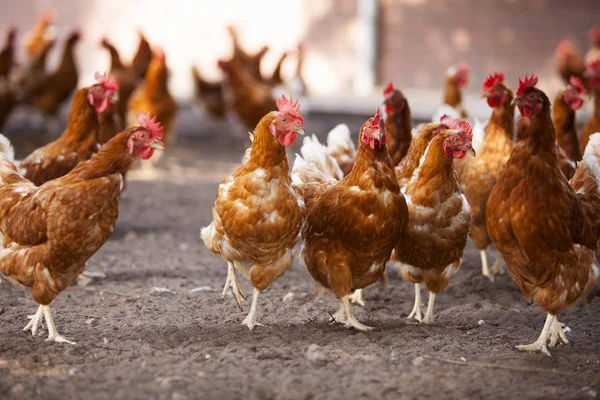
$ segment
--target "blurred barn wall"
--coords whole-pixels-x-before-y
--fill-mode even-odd
[[[312,94],[338,97],[352,92],[357,62],[357,46],[364,28],[356,18],[357,0],[254,0],[250,1],[226,0],[215,1],[165,0],[0,0],[0,35],[11,22],[18,27],[20,35],[30,28],[40,13],[49,7],[58,9],[57,32],[60,44],[50,57],[50,66],[56,65],[62,47],[62,39],[74,26],[82,29],[85,36],[76,51],[82,71],[79,85],[89,84],[94,71],[108,69],[108,54],[97,45],[104,34],[117,44],[127,62],[137,46],[136,28],[143,29],[152,44],[164,46],[172,72],[171,83],[175,96],[188,99],[192,92],[190,76],[190,66],[195,63],[210,77],[220,76],[215,64],[218,57],[227,57],[232,50],[224,27],[231,23],[239,28],[243,45],[253,51],[266,42],[272,48],[266,59],[265,69],[269,71],[282,50],[293,50],[300,40],[306,43],[305,77]],[[468,90],[475,95],[485,75],[493,70],[504,71],[510,85],[526,72],[540,74],[541,86],[553,90],[559,85],[551,66],[554,47],[561,38],[572,38],[584,52],[588,45],[587,31],[593,23],[600,23],[600,0],[380,0],[377,83],[383,85],[392,78],[402,88],[418,87],[423,97],[438,96],[446,67],[463,58],[473,66],[473,80]],[[293,73],[294,57],[286,64],[285,73]]]

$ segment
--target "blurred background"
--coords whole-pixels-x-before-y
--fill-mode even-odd
[[[4,34],[12,23],[21,34],[27,32],[46,9],[55,8],[58,16],[55,21],[57,46],[49,55],[47,65],[50,70],[58,64],[66,35],[74,28],[80,28],[83,36],[76,50],[76,60],[80,70],[78,87],[92,84],[94,72],[109,70],[109,54],[98,45],[103,35],[117,47],[124,60],[130,60],[138,45],[137,29],[142,30],[150,43],[164,48],[171,73],[169,83],[172,95],[182,104],[192,101],[194,91],[190,70],[192,65],[197,65],[208,79],[218,79],[223,75],[217,65],[217,59],[230,57],[232,45],[225,26],[236,26],[243,49],[252,52],[269,45],[261,66],[262,70],[271,71],[284,50],[292,52],[283,64],[283,78],[291,77],[297,67],[293,52],[300,43],[305,46],[302,74],[313,111],[372,114],[373,107],[381,103],[380,90],[390,80],[406,94],[416,119],[428,119],[440,103],[445,70],[462,59],[471,65],[471,80],[464,90],[466,107],[472,116],[486,118],[490,110],[479,97],[481,82],[492,71],[503,71],[509,85],[516,86],[518,77],[535,72],[540,78],[539,87],[553,94],[562,84],[553,67],[554,48],[561,39],[571,39],[583,53],[589,45],[588,31],[600,13],[600,0],[358,0],[252,0],[189,1],[185,0],[53,0],[2,0],[1,5],[0,34]],[[23,46],[18,46],[16,58],[23,61]]]

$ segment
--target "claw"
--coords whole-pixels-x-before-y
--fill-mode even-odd
[[[413,308],[411,312],[407,318],[408,320],[415,319],[419,322],[423,322],[423,318],[424,318],[422,310],[421,296],[420,289],[420,283],[416,283],[415,286],[415,300]]]
[[[357,289],[350,295],[349,296],[349,300],[353,303],[355,303],[363,307],[365,306],[365,303],[363,295],[363,290],[361,289]]]
[[[238,281],[236,273],[233,265],[230,261],[228,264],[228,272],[225,285],[222,294],[222,299],[224,299],[227,293],[230,289],[233,295],[241,312],[243,309],[241,303],[242,303],[242,299],[246,300],[246,296]]]

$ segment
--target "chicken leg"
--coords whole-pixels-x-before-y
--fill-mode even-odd
[[[223,300],[230,288],[233,295],[241,312],[243,310],[241,305],[242,299],[246,300],[246,296],[242,289],[240,285],[232,262],[228,262],[228,271],[225,285],[223,290],[222,297]]]
[[[501,254],[499,253],[493,265],[490,269],[489,272],[493,275],[503,275],[504,271],[502,266],[503,262],[503,258]]]
[[[368,331],[373,329],[373,327],[367,326],[359,322],[354,315],[351,308],[350,300],[348,295],[341,297],[341,302],[343,307],[345,311],[345,319],[344,323],[347,328],[354,328],[361,331]]]
[[[364,307],[365,305],[363,294],[363,289],[357,289],[350,295],[349,296],[349,300],[353,303],[357,304]]]
[[[420,322],[424,321],[423,320],[421,296],[421,292],[420,283],[417,283],[413,286],[415,286],[415,299],[414,306],[411,312],[407,318],[408,319],[415,319]]]
[[[432,292],[429,292],[429,297],[428,306],[424,317],[422,322],[428,324],[433,323],[434,321],[434,314],[433,312],[436,294]]]
[[[555,315],[548,313],[544,326],[540,335],[536,341],[528,345],[519,345],[515,347],[521,351],[540,351],[549,356],[551,355],[547,348],[548,339],[550,341],[549,346],[554,348],[559,338],[566,344],[568,341],[562,329],[564,325],[557,320]]]
[[[42,305],[41,304],[38,308],[38,309],[34,315],[29,315],[28,317],[30,320],[28,324],[23,328],[24,331],[28,331],[29,329],[32,333],[32,337],[36,335],[37,331],[41,326],[42,313],[43,313]]]
[[[256,319],[257,309],[258,297],[261,291],[255,288],[254,289],[253,296],[250,310],[246,318],[242,321],[242,325],[248,326],[249,330],[253,330],[255,326],[265,326],[257,322]]]
[[[32,330],[32,335],[36,335],[37,331],[41,325],[41,320],[42,316],[43,316],[49,331],[47,341],[53,341],[59,343],[66,343],[74,345],[77,343],[70,341],[58,333],[53,320],[49,305],[40,305],[36,313],[32,316],[30,321],[24,329],[25,330]]]
[[[494,276],[492,275],[488,266],[487,253],[488,252],[484,249],[485,250],[480,250],[481,261],[482,265],[482,274],[487,277],[490,281],[494,282]]]

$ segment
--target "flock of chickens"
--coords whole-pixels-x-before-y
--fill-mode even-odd
[[[388,261],[402,277],[415,285],[415,303],[409,318],[426,323],[434,322],[434,300],[458,271],[469,234],[481,252],[482,272],[491,279],[502,270],[502,258],[524,296],[535,301],[548,315],[539,339],[518,349],[547,352],[559,340],[568,343],[556,315],[590,293],[596,282],[600,215],[600,134],[600,70],[600,29],[591,29],[592,47],[584,60],[564,41],[557,48],[557,64],[566,84],[551,103],[532,74],[519,81],[514,93],[501,73],[493,73],[482,83],[482,92],[493,112],[484,131],[476,132],[466,120],[468,112],[462,107],[461,90],[469,79],[469,67],[463,63],[448,69],[444,91],[444,114],[413,129],[409,102],[391,82],[383,91],[384,117],[380,109],[360,127],[357,147],[347,126],[339,125],[329,133],[326,146],[314,136],[306,137],[290,171],[286,150],[304,130],[299,104],[290,97],[273,98],[272,87],[282,84],[279,64],[272,76],[263,77],[259,65],[266,48],[251,56],[239,47],[234,29],[229,29],[235,46],[232,58],[218,62],[226,77],[222,82],[206,82],[194,69],[199,99],[213,116],[221,116],[231,109],[253,133],[240,167],[219,185],[211,223],[200,231],[205,246],[228,262],[228,271],[223,296],[231,290],[239,308],[245,295],[238,281],[238,272],[251,282],[254,289],[250,310],[243,322],[251,331],[257,324],[258,296],[291,266],[296,242],[302,238],[302,258],[312,278],[340,298],[340,307],[333,320],[359,330],[373,329],[356,320],[350,302],[364,304],[362,289],[382,278]],[[35,335],[45,319],[51,341],[74,343],[57,333],[50,310],[51,301],[83,272],[88,259],[108,240],[117,220],[119,199],[127,170],[136,159],[155,160],[155,150],[164,150],[174,139],[175,100],[168,94],[166,56],[160,48],[151,49],[142,34],[139,49],[130,65],[123,64],[115,47],[105,39],[100,44],[111,53],[111,74],[95,74],[96,83],[74,93],[65,131],[58,139],[16,162],[9,141],[1,135],[0,172],[0,271],[9,281],[29,288],[39,307],[25,328]],[[0,76],[0,114],[5,117],[17,104],[28,103],[52,115],[75,88],[67,71],[74,73],[73,46],[80,34],[70,34],[61,64],[53,74],[45,71],[44,60],[54,41],[45,37],[55,15],[48,11],[27,36],[28,63]],[[594,95],[594,112],[578,136],[575,115],[588,91]],[[0,55],[0,74],[5,72],[7,56],[11,67],[16,32],[10,30],[6,49]],[[493,242],[501,255],[489,269],[486,250]],[[429,292],[428,307],[422,312],[421,283]],[[515,106],[522,115],[515,128]]]

